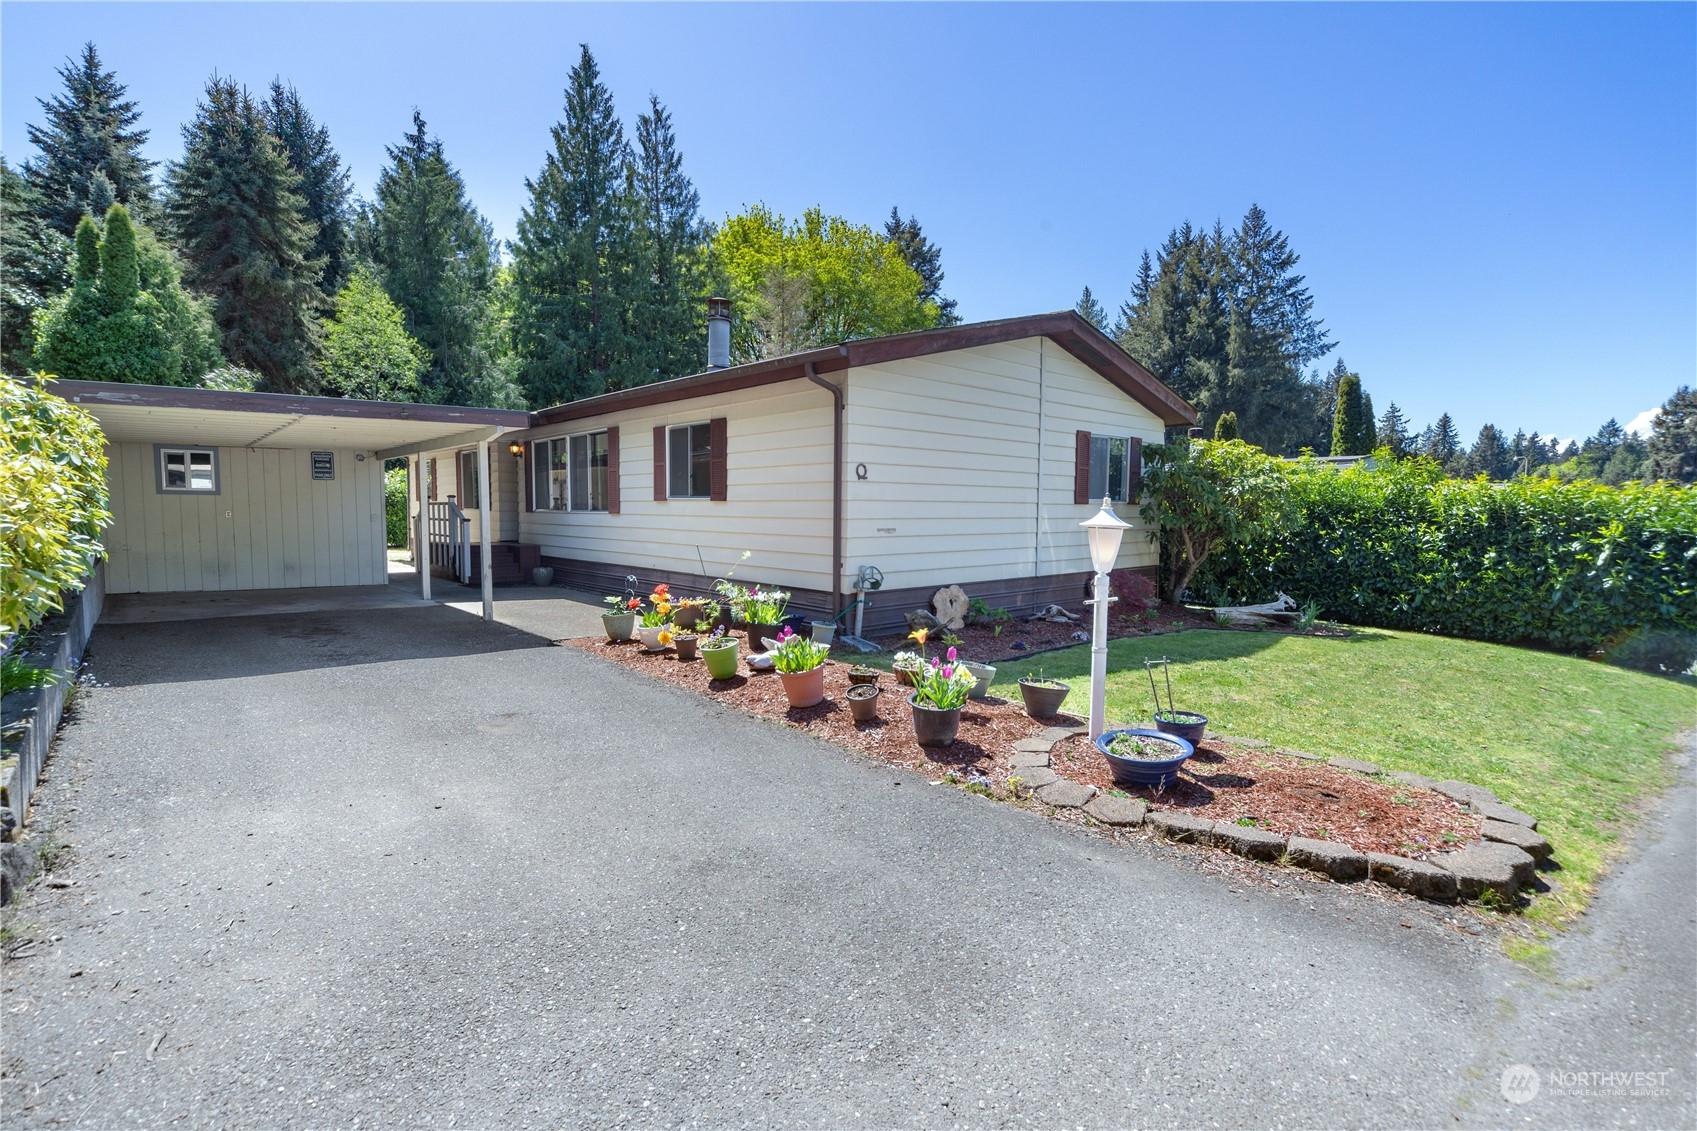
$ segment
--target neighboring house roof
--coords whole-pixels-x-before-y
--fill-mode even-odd
[[[532,414],[536,425],[546,425],[626,409],[744,389],[804,377],[808,365],[823,373],[1034,337],[1048,337],[1169,425],[1195,425],[1199,419],[1193,408],[1093,325],[1071,310],[953,326],[852,341],[724,369],[709,371],[591,397],[543,409]]]

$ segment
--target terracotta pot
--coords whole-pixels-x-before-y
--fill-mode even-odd
[[[703,649],[701,653],[711,678],[715,680],[723,680],[732,678],[737,674],[739,646],[735,638],[726,638],[725,642],[716,647]]]
[[[698,636],[691,634],[683,634],[674,637],[674,643],[677,649],[678,659],[682,661],[690,661],[696,659]]]
[[[779,673],[789,703],[792,708],[804,708],[813,706],[821,702],[825,695],[825,668],[823,664],[803,672],[783,672]]]
[[[1056,681],[1037,683],[1022,679],[1019,683],[1020,691],[1028,715],[1034,718],[1049,718],[1058,714],[1063,703],[1070,691],[1070,686]]]
[[[858,723],[875,721],[878,717],[878,699],[881,691],[876,683],[860,683],[850,687],[847,696],[853,720]]]
[[[632,612],[603,614],[603,622],[609,641],[616,643],[627,642],[632,639],[638,614]]]
[[[907,701],[912,709],[914,726],[919,745],[923,747],[947,747],[956,740],[962,708],[942,709],[919,704],[916,692],[909,696]]]

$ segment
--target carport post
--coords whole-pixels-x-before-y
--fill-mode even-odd
[[[479,473],[479,495],[481,562],[482,614],[485,621],[493,621],[493,593],[491,547],[491,524],[490,441],[486,439],[479,442],[478,449]]]
[[[421,595],[424,600],[431,600],[431,583],[428,534],[428,510],[430,497],[429,462],[421,452],[415,458],[418,488],[417,492],[419,509],[418,513],[414,560],[420,579]]]

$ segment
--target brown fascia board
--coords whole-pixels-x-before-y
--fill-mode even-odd
[[[47,382],[49,391],[68,400],[85,403],[153,408],[203,409],[323,417],[456,424],[471,427],[490,424],[516,430],[530,426],[531,414],[526,411],[294,395],[61,379]]]
[[[1074,311],[1061,311],[859,340],[716,371],[710,371],[557,405],[532,414],[537,427],[618,410],[648,406],[802,378],[811,362],[816,372],[828,372],[1039,336],[1049,337],[1112,384],[1157,415],[1167,425],[1195,425],[1198,419],[1195,410],[1104,334]]]

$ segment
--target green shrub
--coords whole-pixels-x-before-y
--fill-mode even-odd
[[[402,548],[408,544],[408,474],[404,465],[385,470],[385,512],[387,545],[391,548]]]
[[[4,509],[0,516],[0,637],[23,631],[62,606],[62,592],[79,588],[103,551],[99,536],[109,519],[104,438],[92,415],[45,391],[41,378],[0,378],[0,483],[4,483]]]
[[[1697,490],[1666,485],[1611,487],[1588,481],[1566,483],[1526,478],[1504,483],[1446,480],[1435,463],[1383,459],[1376,468],[1358,467],[1339,472],[1313,463],[1296,464],[1287,478],[1293,513],[1289,521],[1218,549],[1193,579],[1196,594],[1223,603],[1261,601],[1282,590],[1300,601],[1317,601],[1331,617],[1353,623],[1425,631],[1489,641],[1530,643],[1572,651],[1594,650],[1643,631],[1697,631]]]

